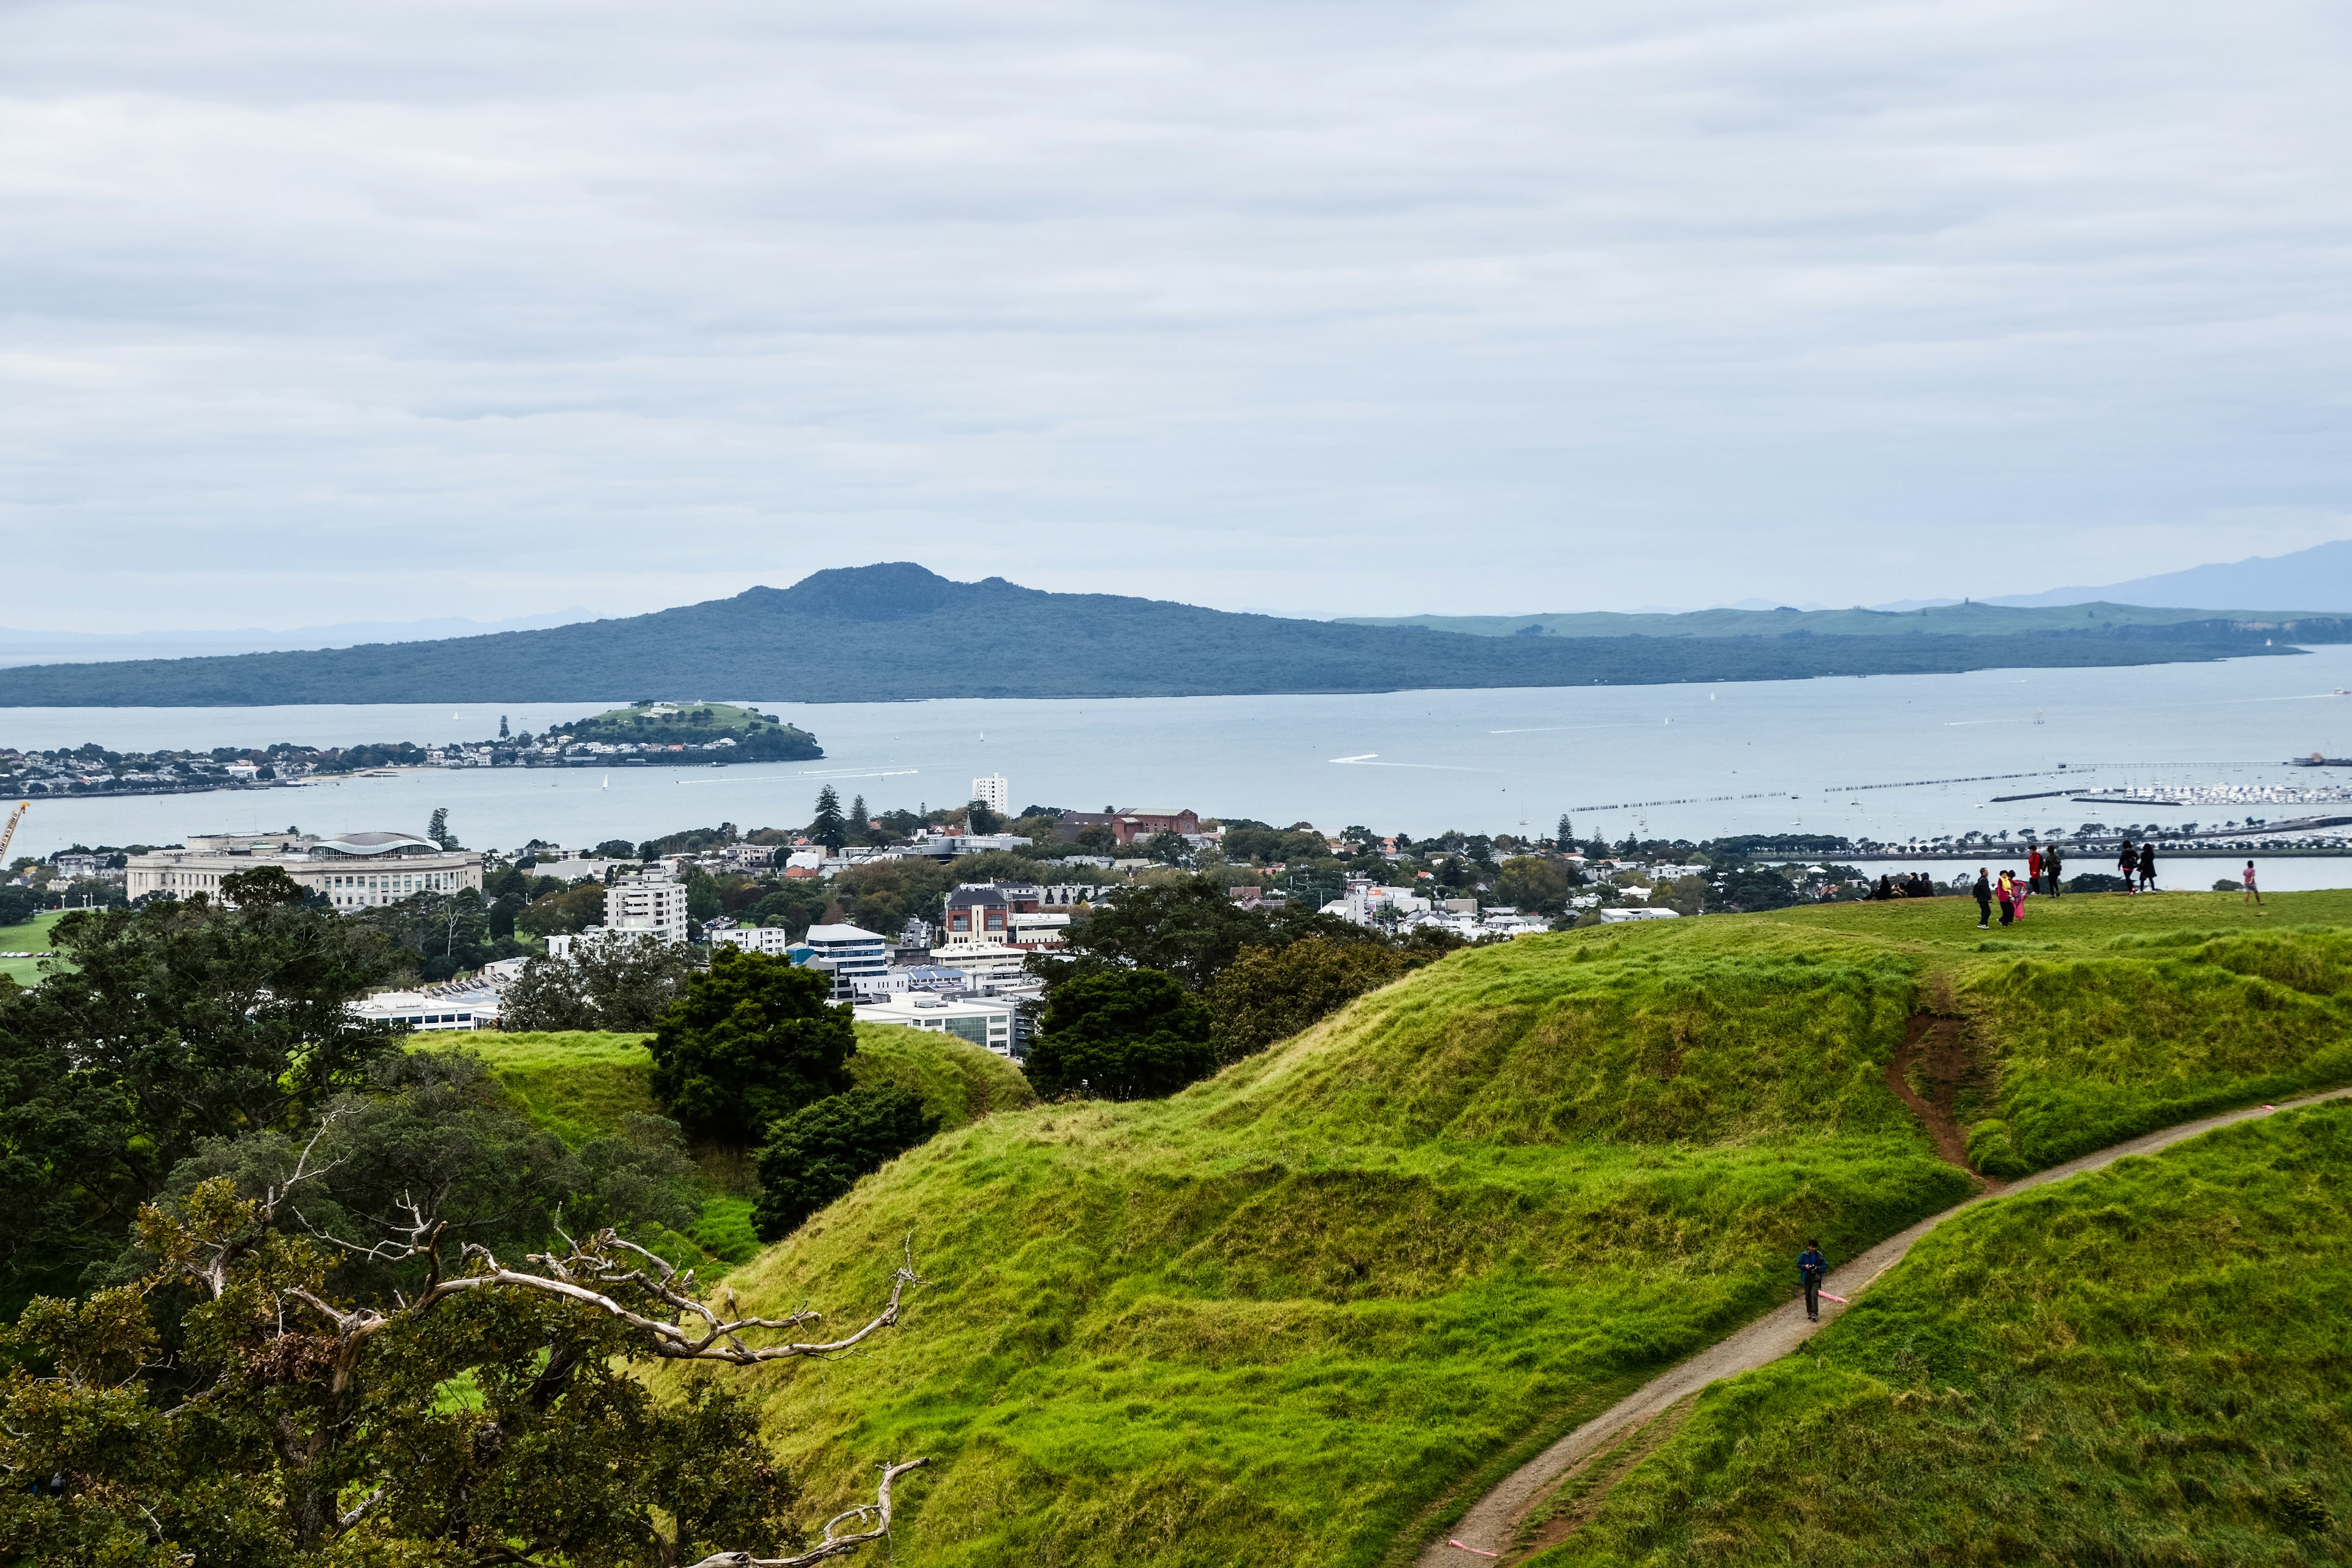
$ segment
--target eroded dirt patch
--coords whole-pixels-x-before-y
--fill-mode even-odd
[[[1507,1561],[1517,1562],[1555,1546],[1571,1536],[1593,1517],[1616,1486],[1679,1428],[1695,1404],[1696,1395],[1687,1397],[1645,1422],[1630,1426],[1610,1447],[1566,1474],[1554,1489],[1529,1510]]]
[[[1887,1063],[1885,1079],[1889,1088],[1927,1127],[1939,1157],[1976,1176],[1990,1190],[2001,1184],[1974,1170],[1968,1161],[1966,1137],[1954,1114],[1954,1106],[1969,1065],[1964,1037],[1965,1020],[1952,1014],[1922,1012],[1912,1015],[1907,1022],[1905,1040]]]

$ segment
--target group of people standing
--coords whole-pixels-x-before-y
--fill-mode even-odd
[[[2063,863],[2059,847],[2053,844],[2046,851],[2037,844],[2030,844],[2026,872],[2022,877],[2005,868],[1996,879],[1982,867],[1971,892],[1980,910],[1979,929],[1990,929],[1994,903],[2000,904],[2000,925],[2008,926],[2022,918],[2026,898],[2036,892],[2059,897]],[[2153,862],[2151,850],[2148,864],[2152,875]]]

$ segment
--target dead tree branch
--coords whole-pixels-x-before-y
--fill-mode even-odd
[[[929,1464],[927,1456],[884,1467],[875,1504],[858,1506],[835,1516],[825,1524],[820,1543],[807,1552],[787,1558],[759,1558],[747,1552],[720,1552],[701,1560],[689,1568],[802,1568],[847,1554],[890,1534],[893,1514],[892,1486],[900,1475]],[[872,1525],[852,1535],[837,1536],[833,1531],[845,1521],[853,1521]]]

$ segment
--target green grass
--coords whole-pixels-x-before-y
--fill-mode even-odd
[[[38,913],[32,921],[20,925],[0,927],[0,952],[30,952],[43,954],[50,950],[49,931],[66,911]],[[29,986],[39,983],[42,958],[0,958],[0,973],[21,985]]]
[[[876,1458],[926,1452],[935,1463],[901,1513],[898,1555],[929,1564],[1371,1564],[1402,1560],[1485,1474],[1783,1299],[1798,1243],[1816,1234],[1842,1257],[1969,1192],[1882,1082],[1909,1012],[1947,996],[1979,1018],[1976,1097],[2027,1129],[2021,1158],[2061,1157],[2068,1137],[2035,1121],[2041,1106],[2116,1104],[2108,1127],[2346,1071],[2308,992],[2274,976],[2328,963],[2326,933],[2248,938],[2266,925],[2352,926],[2352,894],[2281,896],[2263,918],[2214,896],[2059,900],[1992,948],[1951,900],[1601,928],[1458,953],[1205,1084],[1160,1103],[1047,1107],[1000,1114],[906,1155],[732,1279],[748,1305],[819,1304],[847,1322],[878,1300],[900,1237],[911,1234],[928,1286],[894,1334],[852,1361],[781,1371],[759,1388],[772,1432],[820,1505],[857,1496]],[[2044,1049],[2120,995],[2176,998],[2217,1032],[2144,1035],[2133,1050]],[[2186,928],[2222,934],[2189,944],[2144,942]]]
[[[618,1135],[630,1114],[661,1114],[650,1085],[652,1061],[644,1035],[589,1032],[510,1033],[482,1032],[460,1037],[421,1036],[415,1044],[443,1049],[453,1044],[479,1054],[531,1119],[575,1149],[594,1138]],[[944,1128],[964,1127],[982,1116],[1035,1102],[1018,1067],[951,1037],[895,1026],[860,1024],[850,1075],[859,1084],[887,1082],[916,1091]],[[761,1249],[751,1221],[753,1174],[750,1159],[740,1151],[698,1149],[705,1192],[702,1213],[688,1235],[711,1257],[730,1266],[749,1262]]]
[[[2352,1559],[2352,1367],[2342,1337],[2352,1312],[2352,1107],[2338,1102],[2233,1127],[2161,1153],[1983,1206],[1941,1228],[1798,1356],[1706,1390],[1685,1426],[1616,1490],[1579,1536],[1537,1560],[1549,1568],[1661,1568],[1686,1563],[1849,1565],[1993,1562],[2282,1564]]]

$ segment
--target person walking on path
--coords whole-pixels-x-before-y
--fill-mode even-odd
[[[2242,874],[2243,889],[2242,905],[2251,906],[2261,906],[2263,902],[2257,885],[2254,861],[2249,859]]]
[[[2136,875],[2137,868],[2137,859],[2131,841],[2126,837],[2122,842],[2117,862],[2118,872],[2125,884],[2124,890],[2127,895],[2136,892]]]
[[[2157,871],[2155,852],[2152,840],[2144,841],[2140,848],[2137,864],[2141,890],[2145,892],[2151,892],[2157,889],[2156,877]]]
[[[1817,1240],[1810,1240],[1797,1260],[1801,1290],[1809,1321],[1818,1321],[1821,1286],[1826,1272],[1826,1261]]]
[[[1990,929],[1992,892],[1988,868],[1980,867],[1979,876],[1972,888],[1972,895],[1979,909],[1979,930]]]
[[[2043,865],[2048,894],[2053,898],[2059,896],[2062,858],[2058,845],[2053,842],[2045,855]]]

